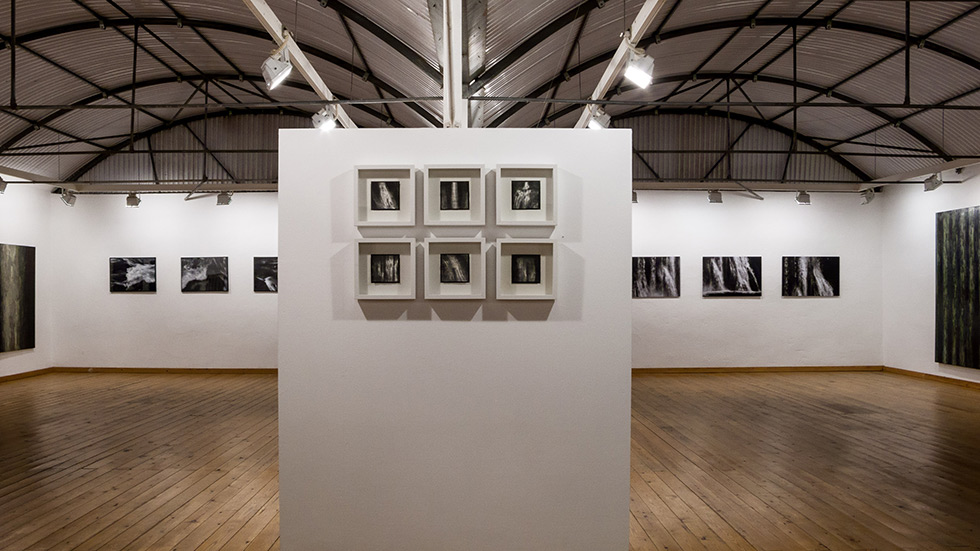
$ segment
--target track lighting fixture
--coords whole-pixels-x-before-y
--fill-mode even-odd
[[[638,204],[638,198],[637,193],[636,191],[632,191],[632,203],[636,204],[637,202]]]
[[[231,204],[231,194],[228,192],[220,192],[217,196],[217,200],[216,202],[217,206],[227,206]]]
[[[809,194],[805,191],[799,191],[796,196],[796,201],[798,205],[811,205],[811,198]]]
[[[75,204],[77,197],[75,192],[67,189],[62,189],[61,194],[61,199],[65,205],[72,208]]]
[[[141,200],[135,192],[130,192],[126,198],[126,206],[130,208],[138,208],[141,202]]]
[[[335,112],[335,107],[332,105],[327,105],[312,116],[313,126],[323,131],[328,131],[337,127],[337,118]]]
[[[608,128],[611,122],[611,116],[606,113],[601,107],[595,106],[593,113],[588,125],[589,129],[601,129]]]
[[[292,65],[288,58],[288,53],[285,48],[287,43],[285,41],[262,63],[261,70],[264,79],[269,90],[273,90],[283,82],[288,76],[292,69]]]
[[[6,182],[1,179],[0,180],[0,194],[2,194],[4,193],[7,186],[7,182]]]
[[[708,202],[713,204],[718,203],[716,204],[720,204],[723,202],[722,195],[721,191],[717,190],[710,190],[708,193]]]
[[[634,48],[630,50],[630,59],[623,76],[640,88],[647,88],[651,83],[653,79],[654,65],[654,59],[648,55],[641,49]]]
[[[924,181],[924,191],[928,192],[936,189],[942,185],[943,183],[940,173],[935,173]]]
[[[865,189],[860,194],[862,198],[861,204],[866,205],[873,201],[875,197],[875,191],[872,189]]]

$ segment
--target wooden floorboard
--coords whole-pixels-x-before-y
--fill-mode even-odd
[[[980,550],[980,394],[976,389],[882,372],[642,374],[633,378],[629,550],[725,551],[838,550]],[[0,383],[0,550],[162,550],[267,551],[279,549],[277,376],[268,374],[229,374],[52,373]]]

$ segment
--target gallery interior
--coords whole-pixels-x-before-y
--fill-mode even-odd
[[[980,2],[908,0],[70,0],[1,0],[0,22],[0,549],[290,549],[647,550],[980,549],[980,103]]]

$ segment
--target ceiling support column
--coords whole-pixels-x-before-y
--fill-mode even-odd
[[[443,0],[443,71],[444,127],[451,128],[467,128],[469,115],[467,103],[463,96],[463,0]]]

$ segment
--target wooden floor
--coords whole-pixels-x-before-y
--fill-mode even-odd
[[[885,373],[785,373],[777,374],[654,375],[633,377],[630,549],[723,550],[813,550],[822,549],[937,550],[980,549],[980,391]],[[276,376],[269,375],[50,374],[0,384],[0,550],[33,549],[183,549],[266,550],[279,548]]]

